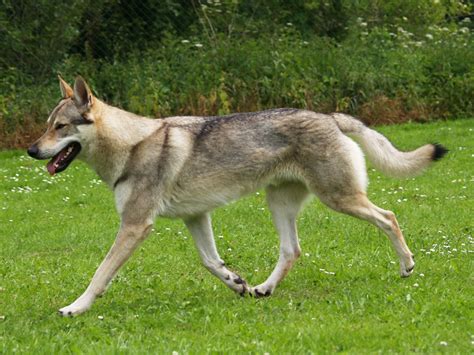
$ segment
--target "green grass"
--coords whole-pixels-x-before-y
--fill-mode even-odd
[[[119,221],[114,208],[112,194],[83,163],[74,163],[67,171],[52,178],[45,173],[44,162],[33,161],[20,151],[0,152],[0,352],[53,353],[154,353],[251,352],[255,353],[400,352],[439,352],[472,353],[474,349],[473,252],[474,120],[413,124],[378,128],[400,148],[409,149],[426,142],[441,142],[451,149],[449,155],[420,177],[401,181],[387,178],[369,168],[371,182],[368,193],[375,203],[396,213],[409,245],[416,256],[415,274],[405,280],[398,276],[398,261],[386,238],[371,225],[331,211],[315,200],[308,204],[298,220],[303,253],[299,261],[271,298],[258,300],[236,296],[201,266],[191,238],[181,221],[158,220],[152,235],[124,267],[103,298],[98,299],[89,312],[72,319],[61,318],[55,313],[82,293],[113,240]],[[216,240],[223,259],[252,285],[262,282],[271,272],[278,256],[278,242],[261,192],[215,211],[213,215]]]

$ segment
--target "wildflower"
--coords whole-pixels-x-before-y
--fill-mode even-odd
[[[181,43],[185,44],[190,43],[190,41],[185,39],[186,40],[182,40]]]
[[[198,48],[202,48],[204,46],[200,43],[196,43],[194,46]]]
[[[426,38],[430,40],[433,40],[433,35],[428,33],[428,34],[425,35]]]

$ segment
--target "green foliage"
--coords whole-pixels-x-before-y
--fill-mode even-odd
[[[307,108],[325,112],[337,110],[356,114],[371,123],[472,116],[474,91],[474,44],[469,2],[456,1],[371,1],[273,0],[265,2],[238,0],[185,1],[181,0],[126,2],[115,0],[76,0],[73,7],[49,2],[5,1],[0,5],[2,59],[0,65],[0,125],[3,131],[0,141],[3,146],[14,144],[8,136],[27,120],[40,122],[45,119],[58,95],[56,73],[61,72],[70,82],[78,72],[88,79],[98,96],[112,103],[143,115],[158,117],[176,114],[222,114],[234,111],[248,111],[280,106]]]
[[[272,297],[263,299],[243,298],[234,294],[201,265],[191,237],[181,221],[158,219],[151,235],[123,267],[105,294],[87,313],[72,319],[61,318],[55,312],[81,295],[113,241],[119,223],[111,193],[83,163],[75,162],[63,173],[50,178],[42,162],[29,158],[24,151],[8,151],[0,153],[0,351],[4,354],[18,353],[171,354],[174,350],[180,354],[220,353],[225,354],[255,353],[260,354],[343,353],[356,354],[377,353],[470,354],[473,348],[472,322],[474,285],[472,281],[474,237],[472,164],[474,147],[472,119],[424,124],[395,125],[378,128],[402,149],[411,149],[430,141],[443,142],[450,150],[449,154],[421,176],[401,181],[387,178],[370,169],[369,198],[378,205],[395,212],[410,247],[416,257],[415,272],[410,278],[403,279],[398,276],[398,260],[387,238],[370,224],[330,210],[315,200],[310,201],[297,219],[302,255]],[[278,259],[278,241],[265,200],[261,192],[214,211],[213,216],[217,247],[226,264],[253,285],[259,284],[270,274]]]

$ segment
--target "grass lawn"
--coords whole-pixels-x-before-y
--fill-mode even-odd
[[[474,353],[474,119],[426,124],[412,124],[378,128],[400,148],[410,149],[427,142],[442,142],[452,151],[421,177],[405,180],[388,179],[370,168],[369,196],[377,205],[395,212],[417,262],[414,274],[405,280],[398,276],[398,261],[386,237],[369,224],[332,211],[313,199],[298,217],[302,256],[272,297],[264,299],[242,298],[234,294],[202,267],[190,236],[180,220],[157,220],[153,233],[120,272],[104,297],[99,299],[87,313],[72,319],[58,317],[57,311],[81,294],[113,241],[119,223],[111,193],[85,164],[76,162],[66,171],[54,177],[47,175],[43,162],[34,161],[20,151],[0,152],[0,352],[55,353],[154,353],[251,352],[255,353],[400,352],[436,352]],[[227,265],[254,286],[270,275],[278,256],[278,243],[264,199],[264,193],[260,192],[213,212],[214,229],[219,250]]]

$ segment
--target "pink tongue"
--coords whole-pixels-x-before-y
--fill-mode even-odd
[[[56,167],[55,169],[53,162],[51,161],[47,163],[47,171],[48,171],[50,175],[54,175],[56,171]]]
[[[65,151],[67,150],[63,150],[54,158],[47,163],[47,171],[48,171],[50,175],[55,175],[56,171],[57,168],[56,168],[55,164],[62,160],[65,154]]]

